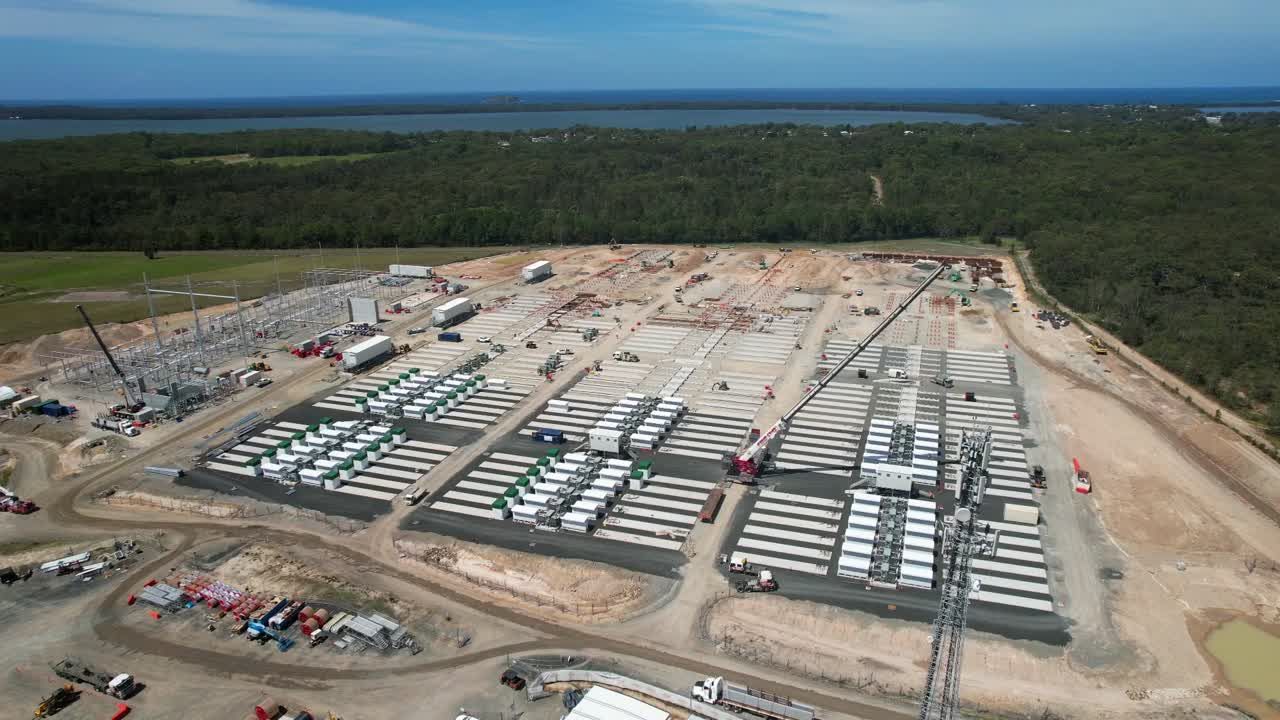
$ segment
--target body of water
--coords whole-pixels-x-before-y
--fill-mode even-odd
[[[588,110],[537,112],[335,116],[328,117],[232,118],[178,120],[123,120],[13,119],[0,121],[0,140],[33,139],[134,132],[175,133],[213,133],[233,131],[296,128],[320,128],[404,133],[443,130],[511,131],[568,128],[576,125],[644,129],[679,129],[691,126],[722,126],[768,123],[787,123],[828,126],[861,126],[886,123],[907,123],[1010,124],[1008,120],[963,113],[842,110],[763,109],[681,109],[677,110]]]
[[[1280,657],[1280,638],[1244,620],[1234,619],[1213,630],[1207,638],[1206,647],[1222,664],[1230,684],[1254,692],[1265,702],[1280,702],[1280,672],[1277,668],[1277,661]]]
[[[383,93],[375,94],[262,97],[97,99],[3,100],[0,105],[42,105],[53,104],[110,107],[281,107],[411,103],[455,105],[482,103],[493,96],[516,96],[525,104],[552,103],[582,103],[605,104],[694,101],[845,102],[906,103],[997,104],[1153,104],[1228,105],[1245,102],[1264,102],[1280,100],[1280,87],[1169,87],[1161,88],[718,88],[550,91],[510,90],[458,93]]]

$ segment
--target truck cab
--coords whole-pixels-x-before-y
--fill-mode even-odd
[[[128,674],[117,674],[108,684],[108,694],[121,699],[126,699],[132,695],[136,687],[134,678]]]

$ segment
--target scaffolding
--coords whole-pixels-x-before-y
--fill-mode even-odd
[[[381,284],[381,273],[357,270],[320,268],[302,272],[298,289],[286,292],[277,273],[273,287],[247,293],[258,298],[247,301],[245,287],[237,281],[193,282],[189,275],[177,283],[156,284],[144,275],[142,283],[152,332],[151,336],[109,348],[124,374],[124,383],[150,407],[177,417],[204,403],[235,391],[236,385],[233,379],[216,375],[215,368],[237,357],[247,362],[263,350],[277,350],[292,337],[317,334],[347,321],[349,299],[355,297],[391,300],[406,294],[402,288]],[[66,346],[39,355],[66,382],[83,386],[101,396],[124,395],[119,379],[101,348],[88,346]],[[156,309],[156,297],[185,297],[190,305],[191,323],[164,329]]]

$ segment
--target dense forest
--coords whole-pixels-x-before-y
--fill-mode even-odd
[[[325,245],[459,245],[624,242],[839,242],[929,236],[1015,237],[1027,248],[1047,288],[1066,303],[1104,323],[1145,353],[1236,407],[1280,429],[1280,363],[1280,128],[1275,117],[1229,117],[1215,127],[1180,111],[1151,114],[1042,110],[1016,125],[887,125],[847,128],[770,126],[654,131],[585,128],[529,134],[452,132],[405,135],[313,130],[191,135],[134,134],[0,144],[0,250],[220,249]],[[278,163],[271,159],[372,153],[368,159]],[[873,204],[869,172],[884,178],[884,205]],[[238,155],[240,162],[180,162],[176,158]]]

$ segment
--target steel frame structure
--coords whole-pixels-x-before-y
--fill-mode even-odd
[[[959,686],[970,593],[981,589],[971,574],[973,557],[991,553],[995,545],[985,524],[976,519],[986,489],[988,464],[991,450],[991,429],[984,428],[962,433],[959,460],[961,468],[955,491],[956,499],[954,516],[948,519],[944,532],[943,552],[944,572],[939,609],[932,628],[930,658],[924,692],[919,711],[919,720],[951,720],[959,716]]]
[[[366,296],[388,301],[406,295],[404,289],[381,284],[382,273],[349,269],[319,268],[302,272],[300,288],[286,292],[278,275],[273,285],[248,294],[259,299],[246,300],[239,281],[193,282],[189,275],[181,282],[158,286],[144,275],[143,284],[152,336],[109,348],[129,387],[141,392],[167,391],[176,386],[200,385],[206,397],[215,398],[235,388],[215,376],[214,369],[236,357],[247,360],[263,350],[275,350],[296,335],[311,335],[346,322],[348,298]],[[82,385],[100,395],[120,394],[119,379],[102,349],[88,346],[68,346],[43,353],[39,356],[67,382]],[[165,328],[156,310],[156,296],[187,297],[191,308],[190,323]],[[216,306],[200,308],[201,300],[217,302]]]

